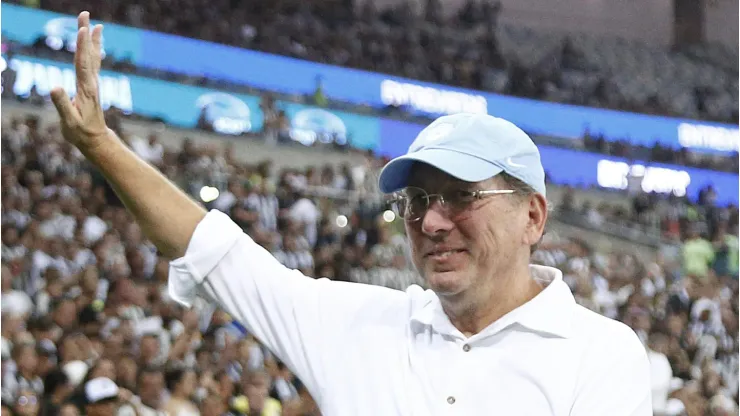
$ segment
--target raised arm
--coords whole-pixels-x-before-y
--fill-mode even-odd
[[[75,54],[76,84],[76,96],[72,102],[63,88],[55,88],[51,94],[52,100],[60,116],[63,136],[77,147],[103,174],[146,235],[166,257],[175,258],[183,256],[197,224],[207,215],[205,210],[158,171],[130,150],[105,123],[103,110],[100,105],[98,83],[101,60],[101,45],[102,25],[97,25],[91,30],[89,26],[90,18],[88,12],[82,12],[78,17],[77,48]]]
[[[226,215],[216,211],[208,213],[156,170],[129,150],[106,125],[98,97],[98,74],[100,67],[101,25],[89,30],[89,13],[83,12],[78,19],[79,28],[75,58],[77,95],[72,103],[63,89],[52,90],[52,99],[60,115],[64,137],[79,148],[88,159],[100,169],[147,236],[165,255],[171,258],[168,286],[170,296],[183,305],[192,306],[198,294],[208,298],[242,324],[297,374],[318,401],[327,382],[332,377],[329,372],[355,341],[357,328],[366,330],[379,322],[388,322],[408,312],[406,293],[385,288],[312,279],[284,267],[266,250],[259,246]],[[388,324],[383,324],[383,336],[404,336],[405,320],[399,320],[399,325],[390,330]]]

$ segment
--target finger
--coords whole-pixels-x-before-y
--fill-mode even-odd
[[[79,120],[77,109],[74,106],[65,90],[60,87],[55,87],[51,92],[51,99],[64,125],[71,126],[75,125]]]
[[[78,103],[81,109],[89,102],[95,102],[97,99],[97,75],[95,72],[94,60],[91,55],[92,51],[92,43],[89,28],[83,27],[78,30],[77,48],[75,55],[76,60],[75,64],[77,83],[77,91]]]
[[[90,13],[87,11],[83,11],[78,16],[78,32],[76,49],[75,54],[75,65],[77,70],[78,90],[78,95],[80,91],[80,82],[88,78],[87,76],[90,69],[89,60],[87,55],[89,48],[87,47],[90,40]],[[80,69],[86,69],[89,71],[83,71]]]
[[[102,37],[103,25],[99,24],[95,25],[92,31],[92,46],[91,51],[92,55],[93,73],[97,77],[99,73],[102,57]]]
[[[75,54],[75,62],[76,66],[85,58],[84,54],[79,51],[86,37],[81,35],[82,29],[89,30],[90,17],[90,13],[87,11],[82,11],[78,16],[78,27],[77,46]],[[79,74],[77,74],[78,78],[79,80]]]
[[[89,27],[90,17],[90,13],[87,11],[82,11],[78,16],[78,29],[82,28],[83,27]]]
[[[75,54],[75,63],[76,75],[78,82],[78,84],[88,78],[89,78],[89,60],[87,51],[90,49],[87,47],[89,35],[89,29],[86,27],[82,27],[78,30],[77,39],[77,44]]]

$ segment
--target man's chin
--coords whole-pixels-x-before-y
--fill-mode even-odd
[[[426,280],[430,288],[436,293],[441,296],[450,296],[458,294],[465,289],[465,284],[467,281],[463,272],[455,269],[454,271],[432,272],[427,273]]]

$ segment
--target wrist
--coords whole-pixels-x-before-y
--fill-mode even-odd
[[[119,151],[118,146],[121,146],[122,142],[121,140],[115,132],[108,127],[106,133],[98,136],[88,144],[79,148],[80,152],[91,162],[96,165],[104,163],[111,154],[111,152],[115,152]]]

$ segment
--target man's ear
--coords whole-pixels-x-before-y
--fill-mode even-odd
[[[538,193],[530,195],[529,202],[529,206],[527,228],[525,234],[526,244],[532,246],[538,243],[544,234],[545,227],[548,217],[547,201],[543,195]]]

